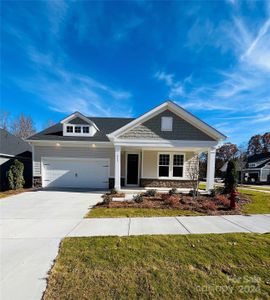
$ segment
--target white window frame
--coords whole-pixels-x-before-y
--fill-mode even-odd
[[[179,152],[158,152],[157,157],[157,178],[160,179],[177,180],[181,179],[185,179],[185,164],[186,160],[185,153]],[[163,166],[161,165],[159,165],[159,158],[160,154],[165,154],[170,156],[169,171],[169,177],[159,176],[159,166]],[[183,157],[183,166],[182,164],[183,170],[183,176],[181,177],[173,177],[173,156],[175,155],[182,155]],[[180,165],[179,166],[180,168]]]
[[[173,129],[173,117],[168,117],[164,116],[162,117],[161,118],[161,131],[172,131]]]
[[[66,136],[85,136],[89,137],[90,136],[94,136],[97,130],[94,127],[94,126],[86,124],[75,124],[65,123],[67,124],[63,124],[63,135]],[[83,131],[83,127],[87,127],[89,128],[89,132],[88,133],[84,133]],[[73,132],[67,132],[67,128],[68,126],[73,127]],[[75,127],[79,127],[81,128],[81,132],[80,133],[76,132],[75,131]]]

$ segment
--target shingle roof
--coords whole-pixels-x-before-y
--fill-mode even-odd
[[[130,122],[135,119],[131,118],[117,118],[95,117],[88,117],[91,121],[95,123],[99,129],[96,134],[92,137],[85,137],[67,136],[63,136],[62,124],[58,123],[32,136],[27,139],[31,140],[48,140],[71,141],[82,141],[105,142],[109,141],[106,135],[116,130]]]
[[[30,145],[22,139],[18,137],[15,136],[4,129],[0,128],[0,153],[2,154],[18,156],[30,157],[31,155],[32,149]]]

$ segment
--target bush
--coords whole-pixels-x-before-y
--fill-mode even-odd
[[[217,195],[215,198],[218,204],[223,206],[228,207],[230,206],[230,200],[224,195]]]
[[[9,188],[13,190],[23,188],[25,181],[23,176],[24,168],[24,164],[16,159],[10,167],[9,171],[8,172],[8,180]]]
[[[173,188],[169,190],[168,194],[171,195],[176,195],[177,193],[177,189],[175,188]]]
[[[189,196],[193,197],[194,195],[196,197],[200,195],[199,191],[190,190],[189,192]]]
[[[145,195],[145,196],[150,197],[155,197],[157,192],[155,189],[148,189],[150,190],[146,190]]]
[[[178,207],[180,201],[180,197],[177,195],[172,195],[168,197],[165,201],[165,203],[171,206],[172,207]]]
[[[142,203],[143,201],[143,195],[139,194],[133,196],[133,201],[135,201],[137,203]]]
[[[103,200],[102,204],[108,205],[112,200],[111,194],[110,196],[107,192],[106,194],[103,195]]]
[[[215,203],[210,201],[208,202],[203,203],[203,209],[207,210],[211,210],[213,211],[217,209],[217,207]]]
[[[116,189],[114,188],[112,188],[109,192],[110,195],[113,195],[118,193]]]

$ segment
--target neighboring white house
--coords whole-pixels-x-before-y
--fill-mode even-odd
[[[52,187],[108,188],[114,187],[119,190],[123,186],[182,187],[189,187],[190,183],[187,172],[188,163],[193,160],[197,153],[208,151],[207,184],[207,189],[213,189],[215,165],[215,154],[218,143],[226,138],[223,134],[218,131],[171,101],[166,101],[157,107],[137,118],[113,118],[87,117],[77,111],[54,126],[32,136],[27,140],[33,145],[33,181],[35,186]]]

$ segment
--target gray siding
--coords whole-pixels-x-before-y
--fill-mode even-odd
[[[208,141],[213,141],[214,139],[202,131],[195,127],[172,112],[166,109],[165,111],[136,127],[127,132],[120,136],[120,138],[127,139],[156,139],[179,140],[185,140]],[[173,130],[169,132],[170,131],[161,131],[161,117],[165,116],[173,117]]]
[[[58,157],[65,158],[63,157],[74,158],[110,158],[110,176],[114,177],[114,148],[106,148],[74,147],[67,147],[45,146],[34,146],[33,167],[33,176],[41,176],[41,157]]]

